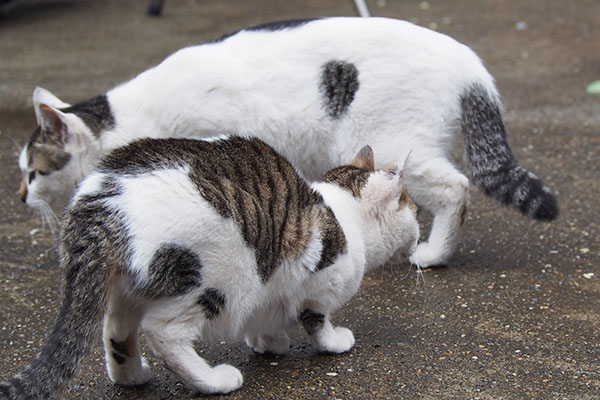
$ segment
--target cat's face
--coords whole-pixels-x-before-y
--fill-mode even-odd
[[[337,168],[325,175],[322,181],[336,184],[349,191],[356,200],[359,208],[360,222],[366,252],[367,268],[371,268],[381,265],[393,256],[407,258],[415,251],[419,235],[419,226],[417,220],[417,207],[403,187],[403,171],[401,166],[395,165],[379,170],[375,170],[373,153],[370,147],[365,146],[348,166]]]
[[[31,207],[37,208],[43,207],[45,203],[57,212],[61,211],[69,200],[69,194],[73,193],[77,182],[73,176],[71,154],[53,146],[46,145],[42,143],[29,143],[21,152],[19,159],[19,165],[22,177],[18,194],[22,201]]]
[[[59,108],[68,106],[48,92],[38,87],[34,93],[34,104],[39,127],[32,134],[27,144],[21,152],[19,159],[19,165],[21,172],[21,182],[18,194],[22,201],[28,205],[42,211],[51,209],[58,213],[63,210],[78,184],[88,171],[80,161],[85,152],[92,151],[86,148],[86,138],[91,136],[85,132],[87,128],[81,119],[73,114],[61,112]]]

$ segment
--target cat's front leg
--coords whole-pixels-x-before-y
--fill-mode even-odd
[[[254,352],[261,354],[266,354],[283,355],[289,350],[290,344],[290,340],[286,332],[282,332],[275,335],[248,335],[245,339],[247,345],[252,348]]]
[[[329,315],[316,312],[310,309],[305,309],[300,315],[299,319],[309,336],[314,345],[318,348],[319,352],[326,353],[343,353],[348,351],[354,346],[355,342],[354,336],[349,329],[341,327],[334,327],[329,320]]]

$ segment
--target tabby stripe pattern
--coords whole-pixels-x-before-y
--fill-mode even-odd
[[[300,178],[293,167],[261,140],[232,137],[227,139],[209,142],[180,139],[143,139],[124,148],[118,149],[103,160],[100,169],[105,172],[136,175],[160,169],[177,168],[188,168],[190,179],[196,186],[199,192],[223,218],[233,218],[238,225],[246,244],[255,249],[259,275],[263,282],[267,281],[285,257],[293,259],[302,253],[307,246],[322,208],[323,199]],[[327,225],[321,228],[324,250],[321,268],[329,265],[338,253],[345,251],[346,245],[341,229],[331,213]]]
[[[551,220],[556,218],[558,214],[558,206],[556,200],[549,190],[536,175],[518,165],[507,143],[505,128],[501,118],[499,107],[489,96],[486,90],[479,85],[472,85],[461,98],[462,114],[462,129],[464,134],[466,152],[471,176],[475,184],[491,197],[505,204],[510,204],[529,217],[540,220]]]
[[[200,296],[198,300],[198,304],[204,308],[205,315],[207,319],[213,319],[217,317],[225,306],[225,296],[218,289],[214,288],[207,288],[205,292]]]

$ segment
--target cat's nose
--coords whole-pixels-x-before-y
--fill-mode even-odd
[[[21,185],[17,193],[18,195],[25,204],[27,200],[28,191],[27,190],[27,184],[23,181],[22,180]]]

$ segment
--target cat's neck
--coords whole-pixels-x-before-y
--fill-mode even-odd
[[[193,137],[211,136],[216,133],[225,134],[240,134],[233,117],[237,113],[224,111],[234,108],[236,103],[229,95],[220,95],[217,87],[227,85],[236,89],[239,82],[235,80],[235,73],[219,70],[218,77],[214,77],[216,71],[209,69],[204,72],[205,65],[197,60],[204,57],[213,58],[214,46],[197,46],[183,49],[166,59],[160,64],[143,72],[131,80],[113,88],[106,94],[115,116],[116,123],[113,130],[107,130],[103,140],[106,147],[116,147],[131,140],[143,137],[164,137],[167,131],[169,137]],[[175,79],[176,75],[187,77]],[[218,83],[225,78],[227,83]]]

